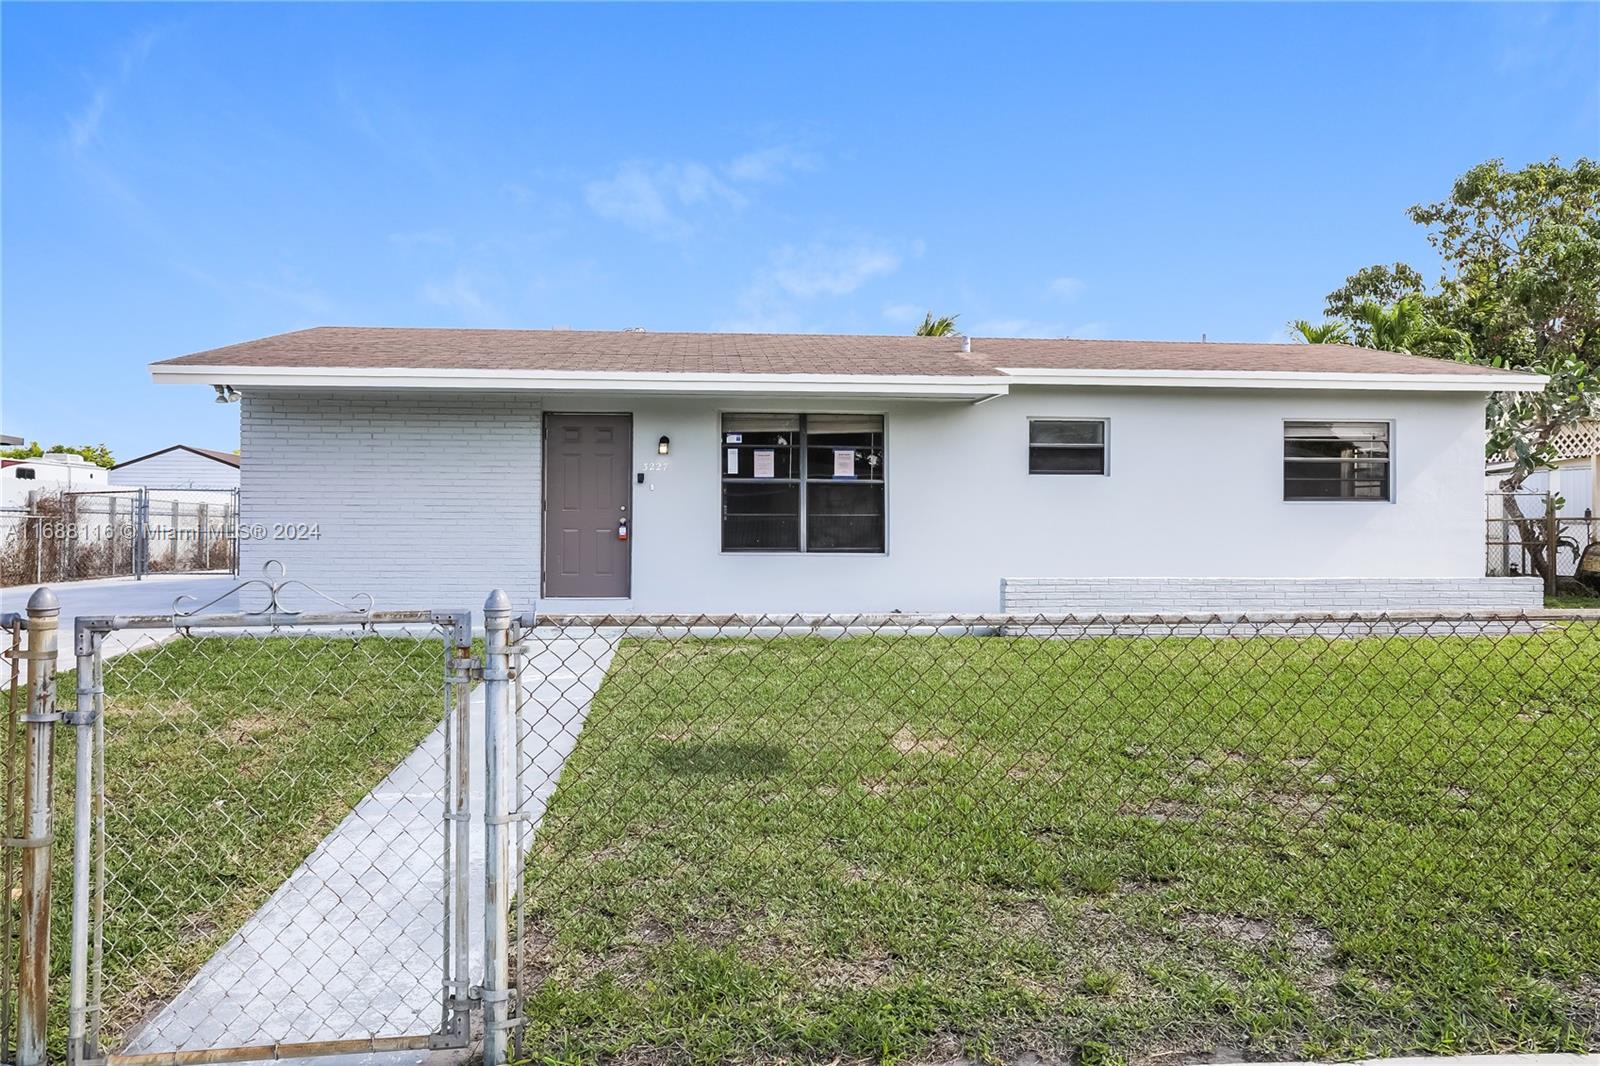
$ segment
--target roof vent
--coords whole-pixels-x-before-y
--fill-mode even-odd
[[[971,337],[964,335],[962,336],[961,351],[964,353],[971,353]]]
[[[632,327],[628,327],[622,330],[623,333],[628,333],[641,334],[647,332],[644,326],[634,326]]]

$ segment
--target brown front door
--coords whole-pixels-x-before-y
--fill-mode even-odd
[[[627,597],[630,592],[630,543],[619,531],[632,535],[630,503],[631,415],[550,414],[545,415],[544,552],[544,595],[555,597]]]

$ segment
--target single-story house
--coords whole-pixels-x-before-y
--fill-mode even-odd
[[[185,445],[174,445],[118,463],[111,468],[110,481],[114,487],[141,487],[161,489],[212,490],[224,491],[237,489],[240,484],[240,459],[239,454]]]
[[[336,597],[369,591],[382,606],[477,606],[491,587],[549,611],[694,612],[1266,611],[1538,606],[1536,579],[1484,577],[1484,400],[1492,391],[1540,389],[1542,377],[1346,346],[927,337],[318,327],[153,363],[156,382],[202,384],[241,398],[242,502],[245,574],[270,558]]]

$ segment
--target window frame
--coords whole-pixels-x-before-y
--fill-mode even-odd
[[[1303,417],[1283,418],[1280,423],[1280,464],[1279,477],[1282,502],[1292,504],[1392,504],[1396,502],[1395,462],[1396,456],[1396,424],[1393,418],[1348,417]],[[1341,423],[1363,423],[1384,426],[1387,455],[1382,459],[1354,459],[1346,460],[1306,458],[1292,459],[1286,454],[1290,425],[1332,425]],[[1288,463],[1293,461],[1332,464],[1338,462],[1381,462],[1384,467],[1384,495],[1375,497],[1349,496],[1319,496],[1289,495]]]
[[[763,407],[746,409],[721,409],[716,412],[714,426],[717,442],[715,453],[718,475],[719,554],[731,556],[824,557],[884,557],[888,555],[891,534],[887,470],[890,458],[890,415],[883,411],[856,411],[833,409],[778,409]],[[812,550],[808,544],[808,485],[814,482],[807,477],[809,458],[809,430],[807,419],[815,416],[837,416],[879,419],[881,426],[883,475],[877,479],[855,480],[853,484],[874,484],[882,486],[882,547],[875,550]],[[775,483],[796,486],[798,497],[798,547],[793,549],[781,548],[730,548],[726,546],[723,527],[725,502],[724,486],[729,480],[726,476],[725,417],[741,415],[771,415],[797,418],[799,422],[799,441],[794,445],[798,472],[797,477],[764,479],[744,478],[732,479],[737,484]],[[826,484],[836,479],[815,479],[815,483]]]
[[[1089,416],[1033,415],[1027,417],[1027,433],[1025,441],[1027,456],[1027,476],[1110,477],[1110,417]],[[1042,422],[1065,423],[1093,423],[1101,426],[1101,442],[1097,445],[1042,443],[1033,443],[1031,431],[1033,424]],[[1035,448],[1084,451],[1093,450],[1097,447],[1101,453],[1101,469],[1097,471],[1033,470],[1033,452]]]

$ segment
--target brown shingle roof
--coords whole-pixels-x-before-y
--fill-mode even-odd
[[[992,376],[1004,368],[1107,370],[1240,371],[1464,375],[1504,373],[1486,367],[1337,345],[1269,344],[972,338],[970,353],[962,353],[960,337],[710,333],[663,333],[604,331],[319,327],[245,342],[164,361],[161,365],[366,369],[406,369],[909,376]]]

